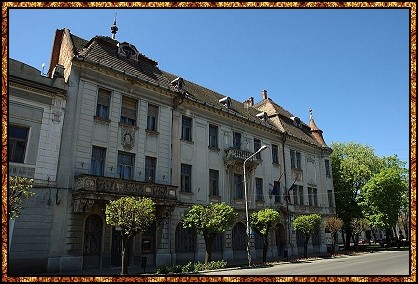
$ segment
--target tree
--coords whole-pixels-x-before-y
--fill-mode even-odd
[[[350,240],[352,235],[351,220],[355,218],[364,218],[362,208],[360,205],[362,190],[364,186],[371,178],[375,174],[380,171],[382,165],[382,161],[379,157],[375,155],[373,148],[353,142],[343,143],[334,142],[330,144],[333,150],[331,156],[334,189],[335,191],[337,216],[342,219],[344,223],[343,228],[343,236],[346,250],[350,250]],[[347,234],[344,239],[344,232]]]
[[[365,218],[355,218],[351,220],[351,227],[355,238],[354,242],[356,251],[358,251],[358,245],[359,237],[360,233],[364,231],[369,228],[369,221]]]
[[[308,243],[310,238],[313,234],[319,227],[321,223],[321,216],[318,214],[309,214],[307,215],[300,215],[295,218],[293,222],[293,226],[295,230],[299,231],[303,234],[304,238],[304,257],[307,258],[307,249]]]
[[[145,232],[156,219],[155,212],[155,203],[149,198],[140,198],[127,196],[129,197],[122,197],[116,200],[110,201],[106,206],[106,223],[119,228],[122,235],[122,269],[121,274],[125,276],[128,272],[127,263],[128,265],[128,257],[126,249],[129,242],[138,232]]]
[[[263,262],[266,262],[266,257],[268,245],[268,234],[271,230],[275,229],[276,225],[280,222],[280,213],[273,209],[267,208],[257,212],[253,212],[250,217],[250,223],[252,228],[258,233],[262,236],[263,242]]]
[[[13,220],[20,216],[24,203],[27,199],[35,194],[29,190],[33,185],[33,179],[29,179],[24,177],[16,176],[9,176],[8,200],[9,209],[8,212],[8,217]]]
[[[15,219],[19,217],[23,208],[24,204],[27,199],[35,194],[29,190],[33,185],[33,179],[17,176],[9,176],[8,198],[8,202],[9,208],[8,206],[9,229],[9,236],[8,240],[10,249],[14,229],[14,225]]]
[[[333,217],[327,217],[325,221],[325,227],[330,231],[331,235],[332,242],[331,255],[335,255],[335,249],[337,238],[337,233],[342,229],[343,225],[344,224],[342,219],[335,216],[331,216]]]
[[[182,217],[182,221],[185,228],[190,227],[194,227],[198,232],[203,234],[206,248],[205,264],[211,263],[211,252],[212,254],[213,241],[217,234],[221,234],[234,223],[237,217],[237,213],[234,210],[234,208],[222,202],[223,203],[211,203],[205,206],[197,204],[193,205]]]
[[[373,227],[385,228],[389,233],[391,228],[395,227],[404,204],[404,196],[408,190],[408,186],[402,178],[399,171],[395,168],[387,168],[382,170],[372,178],[363,188],[363,199],[361,203],[364,209],[364,214],[370,221]],[[390,233],[385,235],[389,237]]]

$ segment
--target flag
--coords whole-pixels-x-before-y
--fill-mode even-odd
[[[272,190],[271,193],[273,195],[277,195],[279,194],[278,181],[274,181],[274,185]]]

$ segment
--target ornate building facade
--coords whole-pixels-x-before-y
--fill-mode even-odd
[[[215,239],[213,260],[246,260],[246,216],[245,205],[248,200],[249,213],[265,208],[274,208],[280,212],[283,218],[276,231],[270,234],[268,257],[274,259],[302,253],[301,237],[292,229],[291,222],[298,214],[319,213],[323,218],[336,213],[329,155],[331,151],[323,139],[322,132],[316,125],[311,114],[308,125],[269,98],[266,91],[262,90],[260,102],[254,103],[253,97],[242,103],[224,94],[217,93],[159,68],[157,62],[140,53],[132,43],[115,40],[116,28],[111,37],[99,36],[86,40],[78,37],[66,29],[56,30],[50,66],[62,66],[67,93],[61,140],[58,146],[59,154],[55,175],[57,192],[60,202],[54,206],[47,243],[45,271],[53,272],[121,266],[120,233],[105,222],[104,208],[108,201],[127,195],[152,197],[157,206],[157,220],[149,231],[136,236],[129,246],[129,266],[139,266],[141,256],[147,256],[147,265],[183,264],[192,261],[204,261],[205,247],[203,237],[191,229],[183,229],[180,217],[194,204],[208,204],[212,202],[224,202],[234,207],[239,216],[235,224]],[[327,251],[324,221],[309,245],[309,254],[319,254]],[[253,258],[262,258],[262,241],[258,235],[252,235],[250,249]],[[248,199],[245,195],[243,162],[264,145],[266,149],[247,161],[246,168]]]

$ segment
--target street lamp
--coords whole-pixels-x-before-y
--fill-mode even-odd
[[[267,147],[266,145],[262,145],[257,151],[244,160],[243,166],[244,180],[244,187],[245,203],[246,215],[246,219],[247,231],[246,229],[247,237],[247,254],[249,266],[251,266],[250,244],[250,228],[249,223],[248,204],[247,191],[246,174],[246,170],[245,166],[246,162],[260,152],[266,149]]]

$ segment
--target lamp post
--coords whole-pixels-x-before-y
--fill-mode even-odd
[[[244,160],[243,166],[244,180],[244,187],[245,203],[246,215],[246,219],[247,231],[246,229],[247,237],[247,253],[248,263],[250,267],[251,265],[250,244],[250,228],[249,223],[248,204],[247,191],[246,174],[246,170],[245,166],[246,162],[252,158],[257,154],[262,151],[266,149],[267,147],[266,145],[262,145],[257,151]]]

